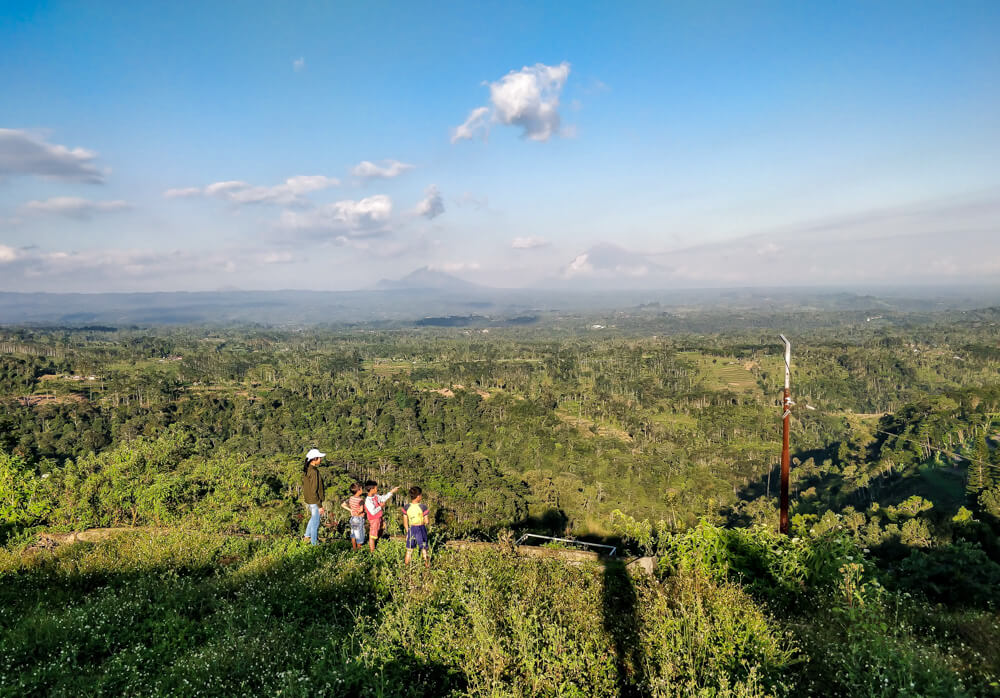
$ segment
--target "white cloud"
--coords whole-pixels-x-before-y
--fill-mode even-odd
[[[301,211],[286,210],[282,213],[279,226],[290,231],[342,233],[351,237],[377,234],[383,232],[391,216],[393,207],[391,198],[386,195],[375,195],[358,201],[350,200],[340,201]]]
[[[289,191],[296,194],[303,194],[340,185],[339,179],[318,175],[301,175],[287,179],[285,184],[281,185]]]
[[[30,201],[21,208],[28,213],[53,214],[83,220],[90,219],[96,214],[122,211],[131,208],[130,204],[124,200],[104,201],[94,201],[76,197],[55,197],[45,200]]]
[[[512,71],[497,81],[489,84],[491,107],[479,107],[471,111],[465,122],[453,130],[451,143],[473,138],[477,132],[482,131],[485,137],[491,122],[522,128],[522,137],[537,141],[546,141],[560,131],[559,96],[570,72],[570,63],[564,62],[556,66],[549,66],[539,63],[533,66],[525,66],[519,71]]]
[[[306,204],[304,195],[317,191],[338,186],[341,182],[336,178],[319,175],[303,175],[289,178],[282,184],[271,186],[255,186],[243,181],[233,180],[213,183],[201,189],[192,187],[169,189],[163,193],[165,198],[188,198],[202,196],[220,199],[239,205],[258,204],[269,204],[287,206]]]
[[[68,148],[62,145],[47,143],[44,139],[21,130],[0,129],[0,177],[7,175],[29,175],[76,180],[92,183],[104,183],[104,174],[93,164],[97,153],[81,148]]]
[[[225,198],[229,197],[233,192],[244,191],[252,187],[248,183],[240,181],[224,181],[211,184],[205,187],[204,192],[205,196],[211,196]]]
[[[550,245],[548,241],[537,237],[515,237],[512,242],[512,248],[517,249],[536,249]]]
[[[90,249],[92,250],[40,252],[23,256],[25,276],[40,276],[53,273],[65,273],[77,276],[83,272],[103,272],[132,276],[143,276],[151,273],[164,274],[173,274],[179,268],[189,269],[199,267],[205,267],[209,260],[204,256],[178,250],[169,252],[129,249]],[[220,264],[212,264],[212,268],[217,268]]]
[[[414,165],[390,159],[391,160],[383,160],[381,166],[369,161],[363,161],[350,170],[354,176],[366,179],[379,178],[394,178],[409,170],[414,169]]]
[[[0,244],[0,264],[5,264],[13,262],[22,256],[21,250],[8,246]]]
[[[43,251],[37,248],[7,249],[0,245],[0,264],[7,263],[4,274],[5,288],[29,288],[49,290],[91,289],[96,290],[132,290],[138,288],[161,290],[166,285],[176,285],[182,288],[190,288],[178,279],[197,279],[214,283],[220,274],[261,265],[265,255],[259,250],[234,248],[201,250],[183,249],[166,250],[105,248]]]
[[[164,198],[187,198],[199,196],[204,192],[201,188],[193,187],[189,187],[187,188],[180,188],[170,189],[164,192]]]
[[[488,130],[488,117],[490,111],[488,107],[483,106],[472,110],[464,123],[454,129],[452,133],[451,142],[453,144],[461,140],[465,140],[472,139],[478,131],[483,131],[484,137]]]
[[[602,243],[594,246],[574,258],[561,274],[566,278],[582,277],[605,278],[642,278],[654,273],[666,271],[661,267],[649,259],[647,254],[627,250],[612,244]]]
[[[300,57],[293,61],[293,69],[296,73],[302,71],[305,67],[305,61],[304,57]]]
[[[444,213],[445,210],[442,197],[436,185],[431,185],[425,191],[425,197],[417,205],[415,209],[415,213],[430,220]]]
[[[577,256],[569,265],[564,272],[564,276],[571,277],[587,274],[593,272],[593,267],[589,261],[589,256],[586,252]]]

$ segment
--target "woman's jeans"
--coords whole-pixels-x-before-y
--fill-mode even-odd
[[[319,504],[310,504],[308,505],[311,515],[306,530],[306,537],[310,538],[311,544],[316,546],[318,542],[318,533],[320,522]]]

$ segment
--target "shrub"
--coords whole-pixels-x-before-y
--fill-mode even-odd
[[[1000,586],[1000,565],[990,559],[978,545],[962,541],[951,545],[923,550],[915,550],[900,563],[898,572],[888,579],[894,587],[923,595],[931,601],[952,606],[965,606],[994,607],[997,602],[997,590]]]
[[[641,599],[643,610],[641,636],[645,681],[652,696],[717,695],[737,694],[742,695],[772,695],[787,689],[787,669],[795,660],[796,646],[744,591],[732,584],[710,580],[697,571],[685,571],[666,580],[664,586],[652,585],[644,587]]]
[[[33,524],[42,520],[49,511],[49,503],[41,496],[41,483],[46,476],[38,474],[35,468],[29,465],[20,457],[0,452],[0,525],[11,528]]]
[[[866,580],[860,564],[849,564],[842,567],[842,577],[837,594],[831,597],[831,602],[801,621],[797,635],[809,659],[809,670],[803,672],[800,691],[821,695],[860,697],[905,696],[963,696],[968,694],[958,673],[948,663],[947,656],[935,645],[921,641],[919,634],[900,611],[902,599],[888,596],[878,584]]]
[[[853,539],[836,525],[815,536],[804,538],[786,536],[761,526],[742,529],[723,528],[703,521],[698,526],[679,533],[670,533],[662,522],[654,526],[617,513],[615,520],[618,532],[628,540],[640,543],[644,551],[655,551],[660,558],[659,565],[662,573],[690,572],[718,581],[730,580],[740,582],[756,597],[793,605],[802,597],[824,592],[837,583],[839,568],[847,562],[862,560],[863,556]]]

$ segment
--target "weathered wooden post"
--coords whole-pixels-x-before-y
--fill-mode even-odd
[[[783,429],[782,440],[780,499],[780,509],[779,532],[785,535],[789,534],[789,518],[788,514],[789,502],[790,458],[790,421],[792,402],[790,392],[790,377],[791,343],[782,333],[780,336],[785,346],[784,360],[785,366],[785,375],[782,405],[782,423]]]

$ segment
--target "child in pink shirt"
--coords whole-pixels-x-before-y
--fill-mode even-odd
[[[383,506],[399,488],[398,486],[394,488],[384,495],[379,495],[377,483],[370,480],[365,483],[365,488],[368,494],[365,500],[365,511],[369,524],[369,546],[371,551],[374,552],[381,529],[383,513],[384,513]]]

